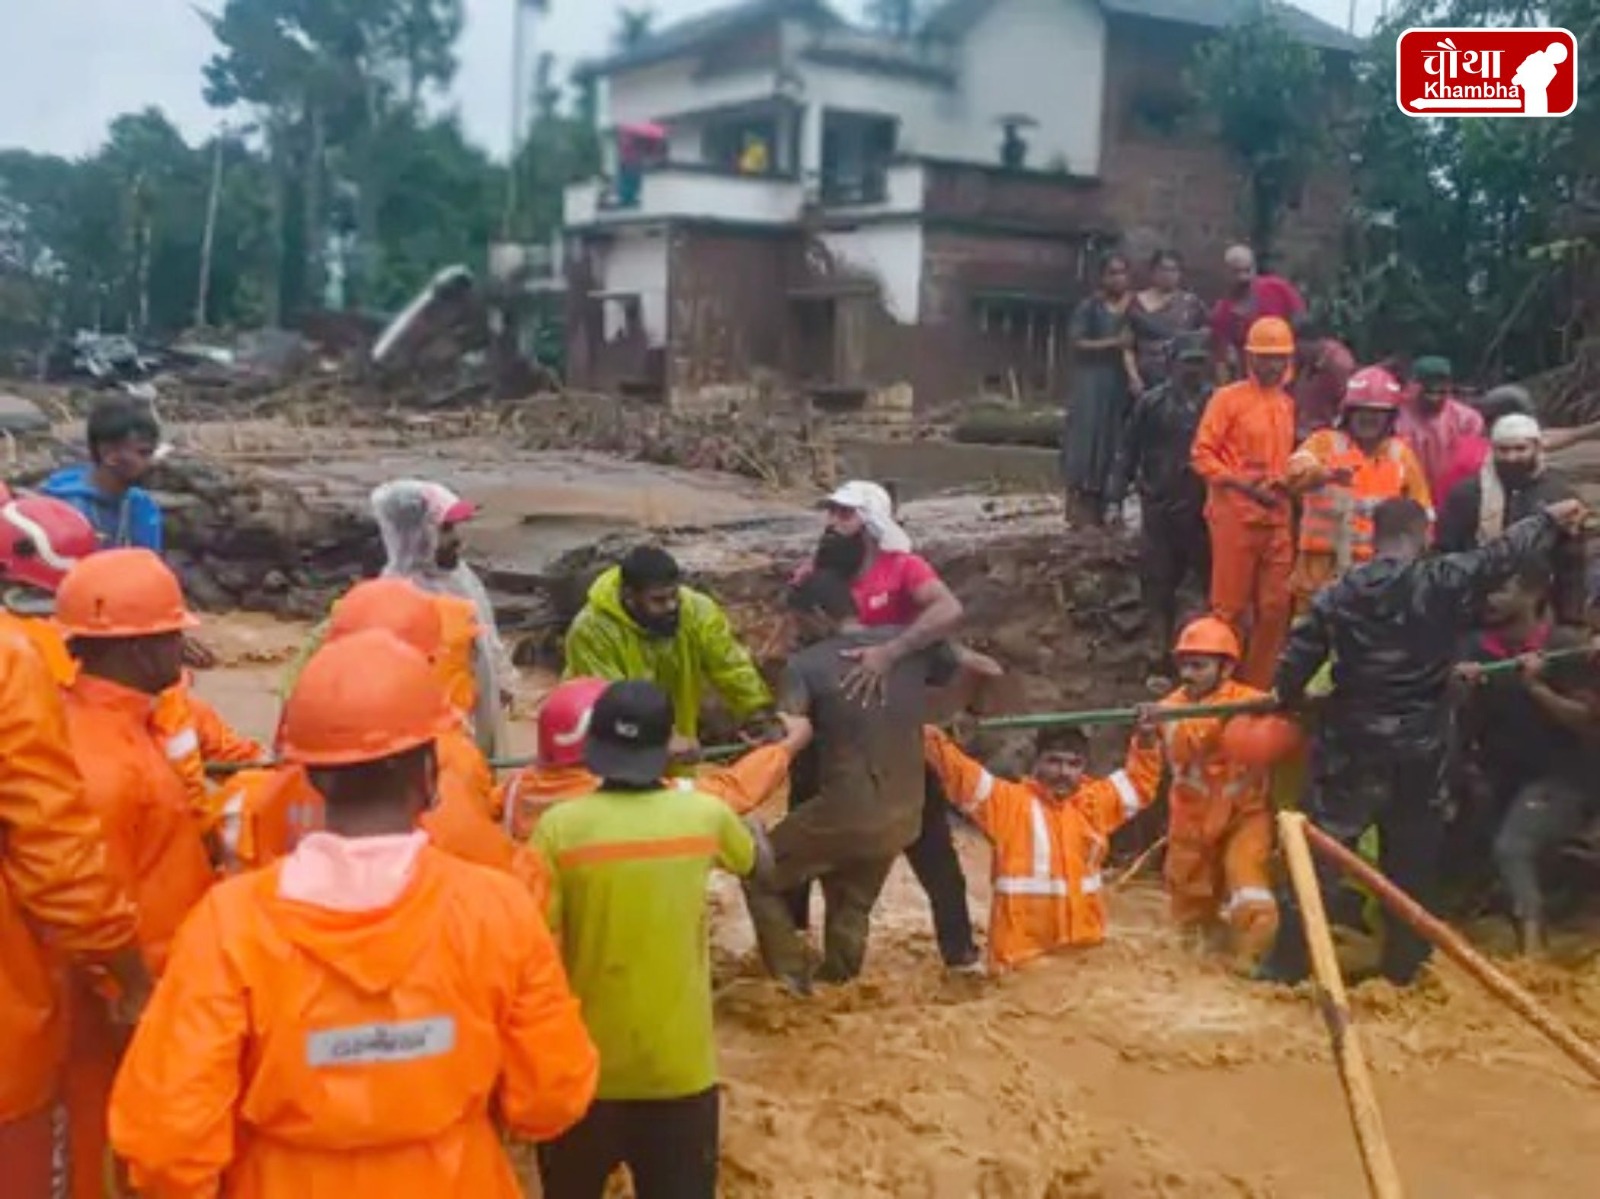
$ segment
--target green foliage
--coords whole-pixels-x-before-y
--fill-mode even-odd
[[[456,119],[430,116],[425,95],[454,77],[463,0],[228,0],[209,20],[219,44],[202,80],[208,101],[228,111],[207,309],[212,324],[249,325],[280,321],[321,303],[322,258],[336,245],[348,246],[346,303],[391,312],[442,267],[459,262],[479,270],[504,217],[508,170],[466,140]],[[86,326],[171,333],[194,320],[207,207],[219,143],[190,146],[161,113],[150,110],[116,118],[100,151],[82,160],[0,150],[0,337],[7,346],[32,345],[48,332]],[[564,185],[599,171],[595,82],[581,79],[570,96],[548,54],[537,63],[534,120],[516,163],[522,198],[514,234],[544,242],[558,229]]]
[[[1246,208],[1252,244],[1266,256],[1285,211],[1298,197],[1325,149],[1329,97],[1322,53],[1287,32],[1268,3],[1259,3],[1249,18],[1200,45],[1187,79],[1202,113],[1237,164],[1246,182]]]
[[[864,6],[864,16],[869,26],[890,36],[905,39],[913,37],[920,28],[925,15],[926,5],[919,0],[868,0]]]
[[[1600,330],[1583,318],[1598,299],[1594,249],[1597,222],[1583,226],[1584,197],[1594,198],[1600,182],[1600,91],[1592,71],[1579,70],[1579,110],[1560,120],[1417,119],[1400,112],[1394,101],[1394,56],[1397,34],[1410,25],[1512,25],[1548,22],[1572,29],[1580,41],[1579,61],[1599,49],[1600,17],[1590,0],[1554,0],[1546,17],[1504,0],[1411,0],[1376,32],[1357,74],[1352,143],[1357,206],[1333,317],[1365,358],[1396,351],[1446,353],[1461,375],[1484,382],[1533,373],[1570,357],[1578,338]]]
[[[653,8],[646,6],[623,6],[617,10],[617,25],[612,38],[614,47],[621,52],[637,47],[651,36],[655,30],[656,14]]]

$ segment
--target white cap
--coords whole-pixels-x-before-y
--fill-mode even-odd
[[[912,542],[904,530],[893,518],[893,504],[888,492],[881,486],[870,481],[854,480],[842,485],[827,498],[826,505],[849,509],[860,515],[869,533],[882,552],[911,552]]]
[[[1512,413],[1504,416],[1495,422],[1491,434],[1491,443],[1496,446],[1519,444],[1527,442],[1542,443],[1542,433],[1540,425],[1534,417],[1520,413]]]

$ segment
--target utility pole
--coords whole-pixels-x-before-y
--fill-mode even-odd
[[[542,0],[511,0],[513,25],[510,101],[510,119],[507,172],[507,195],[501,235],[508,241],[514,240],[519,199],[518,160],[522,142],[524,107],[523,99],[527,82],[527,27],[532,13],[540,7]]]
[[[213,252],[222,180],[223,152],[227,131],[225,124],[219,130],[214,140],[212,169],[202,243],[195,314],[195,326],[200,329],[208,328],[208,302],[211,278]]]

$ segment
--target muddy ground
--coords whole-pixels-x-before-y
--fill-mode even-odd
[[[714,924],[718,1024],[726,1088],[723,1194],[730,1199],[1346,1199],[1366,1193],[1326,1040],[1308,993],[1243,983],[1180,945],[1166,924],[1160,891],[1152,879],[1134,880],[1111,895],[1112,934],[1105,947],[1054,958],[996,983],[948,978],[939,964],[924,900],[907,870],[898,867],[877,914],[867,972],[859,984],[800,1002],[761,979],[737,887],[719,879]],[[1590,1194],[1600,1170],[1600,1109],[1594,1088],[1554,1050],[1447,965],[1410,995],[1376,982],[1357,988],[1354,999],[1400,1169],[1414,1199],[1533,1199]],[[268,736],[276,714],[277,664],[248,658],[275,658],[297,642],[304,630],[247,616],[213,621],[207,635],[231,664],[201,676],[201,688],[246,731]],[[1516,971],[1543,999],[1589,1035],[1600,1036],[1600,940],[1568,934],[1556,964]],[[967,834],[962,845],[975,917],[986,916],[988,858],[982,841]],[[1500,930],[1477,930],[1490,946],[1504,946]]]

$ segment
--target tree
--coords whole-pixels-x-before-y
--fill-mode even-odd
[[[652,8],[622,6],[617,11],[617,26],[612,38],[614,47],[620,51],[635,49],[654,34],[656,14]]]
[[[1204,115],[1244,176],[1247,215],[1252,244],[1266,257],[1284,213],[1300,193],[1329,144],[1327,129],[1330,100],[1322,52],[1289,34],[1265,0],[1257,0],[1249,18],[1200,45],[1187,79]]]

